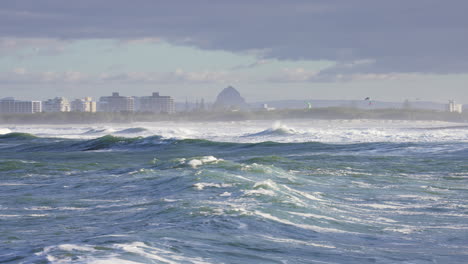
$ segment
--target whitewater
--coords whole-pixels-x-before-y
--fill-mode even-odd
[[[260,121],[213,122],[167,122],[89,125],[0,125],[0,263],[333,263],[466,263],[468,253],[468,125],[444,122],[365,120],[287,120],[282,122]]]

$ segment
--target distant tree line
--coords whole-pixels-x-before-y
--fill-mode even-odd
[[[407,109],[375,109],[367,110],[348,107],[330,107],[326,108],[300,109],[285,109],[270,111],[264,111],[260,110],[252,111],[211,111],[181,112],[173,114],[165,114],[125,112],[114,113],[106,112],[98,112],[94,113],[84,112],[65,112],[22,114],[0,114],[0,124],[81,124],[114,123],[149,122],[162,121],[229,121],[252,120],[304,119],[373,119],[396,120],[433,120],[455,122],[468,122],[468,113],[452,113],[433,110],[426,110],[406,108]]]

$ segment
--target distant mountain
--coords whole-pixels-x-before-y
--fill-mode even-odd
[[[248,107],[245,101],[245,100],[235,88],[231,86],[229,86],[221,91],[218,95],[216,100],[213,106],[214,106],[215,109],[240,109]]]

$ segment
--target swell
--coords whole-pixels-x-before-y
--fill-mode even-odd
[[[109,129],[91,129],[83,133],[81,134],[83,135],[93,135],[107,133],[112,133],[113,131]]]
[[[404,149],[412,149],[420,147],[424,147],[424,145],[419,143],[393,143],[383,142],[344,144],[334,144],[315,142],[284,143],[269,141],[254,143],[222,142],[199,139],[168,139],[157,135],[146,137],[123,137],[108,135],[93,139],[73,139],[51,138],[42,138],[31,134],[23,133],[11,133],[0,136],[0,144],[4,144],[8,146],[0,148],[3,151],[31,152],[52,151],[61,151],[65,152],[74,151],[91,151],[106,150],[135,151],[156,150],[162,147],[176,149],[183,151],[187,149],[196,151],[202,149],[209,151],[219,152],[236,150],[241,151],[247,151],[252,154],[279,153],[284,154],[298,152],[347,152],[358,153],[363,151],[368,152],[377,152],[381,153],[390,152],[395,152]],[[9,147],[10,142],[14,143]]]
[[[38,137],[32,134],[27,133],[15,132],[11,132],[13,133],[9,133],[2,135],[0,135],[0,140],[25,140],[38,138]]]
[[[139,127],[135,127],[133,128],[129,128],[125,129],[115,132],[117,134],[133,134],[140,133],[148,131],[146,128]]]
[[[291,128],[285,126],[282,126],[278,127],[270,128],[260,132],[249,134],[244,135],[244,137],[253,137],[272,136],[290,136],[298,134],[299,132]]]

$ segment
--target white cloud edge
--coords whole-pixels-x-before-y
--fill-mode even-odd
[[[249,73],[241,73],[234,71],[186,71],[182,69],[178,69],[170,72],[147,72],[143,71],[125,72],[103,72],[96,74],[90,74],[78,71],[50,71],[34,72],[24,68],[15,68],[7,72],[0,72],[0,84],[29,84],[40,83],[63,84],[93,84],[116,83],[166,84],[170,83],[177,84],[189,84],[218,83],[222,84],[229,83],[299,83],[332,82],[367,81],[384,80],[399,80],[412,78],[418,76],[417,74],[401,73],[390,73],[382,74],[368,73],[330,74],[315,70],[310,70],[300,67],[295,68],[286,68],[268,75],[267,76],[253,75]]]

